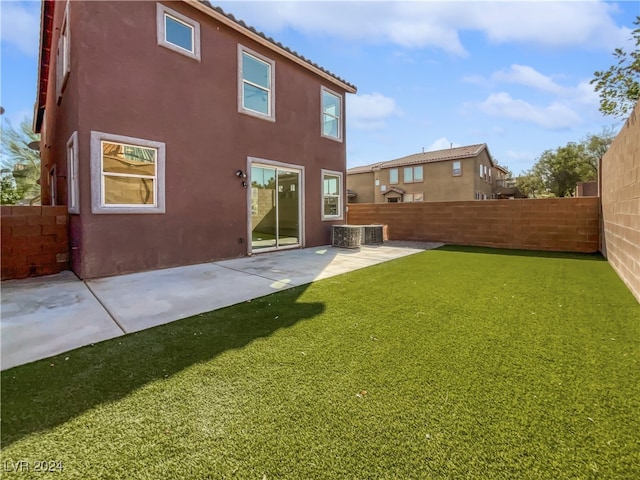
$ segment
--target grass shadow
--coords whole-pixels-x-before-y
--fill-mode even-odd
[[[562,252],[535,250],[511,249],[471,246],[455,245],[445,245],[437,248],[437,250],[454,252],[497,255],[504,256],[515,256],[537,258],[546,258],[569,259],[597,261],[607,261],[600,252],[590,253],[566,252]]]
[[[270,336],[279,330],[288,328],[303,320],[310,319],[322,313],[325,308],[324,303],[299,303],[298,299],[309,285],[303,285],[229,307],[77,349],[53,357],[3,371],[1,375],[1,444],[3,449],[30,434],[51,429],[103,404],[116,401],[151,382],[162,381],[193,365],[210,360],[230,350],[241,349],[256,340]]]

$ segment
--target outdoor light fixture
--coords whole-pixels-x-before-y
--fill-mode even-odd
[[[248,187],[248,183],[245,181],[244,182],[243,180],[242,185],[245,189]]]
[[[245,178],[247,177],[246,173],[245,173],[241,170],[237,170],[236,175],[237,177],[241,178]]]

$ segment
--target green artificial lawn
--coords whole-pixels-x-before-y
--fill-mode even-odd
[[[303,286],[2,372],[2,478],[153,479],[211,478],[286,479],[640,479],[640,306],[601,256],[445,247]],[[43,475],[33,472],[36,461],[62,461],[63,473]],[[22,459],[32,470],[21,475],[9,472]]]

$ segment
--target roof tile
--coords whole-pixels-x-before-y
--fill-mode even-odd
[[[432,163],[442,161],[477,157],[483,150],[487,149],[487,144],[476,144],[472,145],[459,147],[435,151],[432,151],[414,154],[388,161],[378,162],[373,164],[362,166],[358,166],[347,170],[347,173],[353,174],[356,173],[364,173],[375,170],[385,168],[416,164]]]
[[[308,59],[302,55],[270,37],[253,27],[248,25],[242,19],[237,19],[231,14],[224,11],[221,7],[212,5],[208,0],[198,0],[203,4],[231,20],[240,26],[254,33],[276,46],[297,57],[314,68],[317,69],[334,78],[338,81],[356,90],[356,86],[335,74]]]

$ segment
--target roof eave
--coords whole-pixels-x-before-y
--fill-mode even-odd
[[[182,0],[188,4],[207,15],[217,20],[232,29],[301,66],[321,77],[349,93],[355,94],[358,91],[356,87],[330,74],[300,57],[263,36],[257,33],[252,29],[245,26],[221,13],[213,6],[200,0]]]
[[[43,0],[41,8],[40,33],[37,85],[36,96],[34,107],[34,114],[32,127],[35,133],[40,133],[44,114],[44,108],[46,104],[46,100],[50,57],[53,16],[55,5],[54,0]]]

